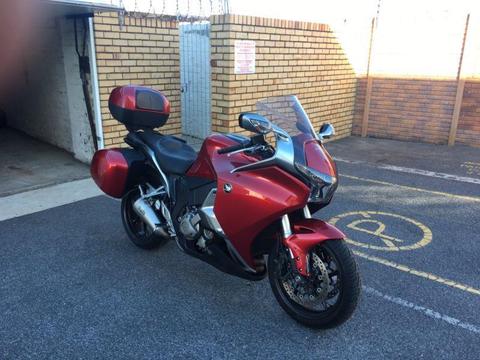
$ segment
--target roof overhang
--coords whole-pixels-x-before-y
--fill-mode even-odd
[[[104,1],[74,0],[43,0],[47,5],[53,8],[55,15],[63,15],[67,16],[83,14],[97,12],[104,12],[121,11],[125,9],[119,5],[121,4],[112,4],[115,3],[108,0]]]

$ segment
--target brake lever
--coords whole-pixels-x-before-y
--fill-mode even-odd
[[[240,149],[232,152],[227,153],[227,157],[231,157],[230,156],[241,152],[248,151],[255,149],[256,145],[249,147]]]
[[[228,156],[241,152],[247,152],[251,151],[252,153],[263,152],[269,149],[268,148],[268,147],[262,144],[257,144],[250,147],[238,150],[235,151],[227,154],[227,156]]]

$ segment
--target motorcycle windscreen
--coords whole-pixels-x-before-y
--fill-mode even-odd
[[[270,120],[275,125],[279,127],[290,135],[293,143],[294,153],[294,163],[312,168],[324,174],[331,176],[336,176],[336,167],[332,159],[317,137],[312,124],[309,118],[297,97],[292,95],[287,96],[271,97],[256,102],[257,112]]]

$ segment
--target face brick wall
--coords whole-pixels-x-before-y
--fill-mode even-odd
[[[126,16],[124,27],[120,29],[117,13],[102,13],[95,15],[94,22],[99,84],[105,146],[110,147],[123,145],[123,138],[127,132],[124,126],[111,117],[108,107],[108,98],[111,91],[114,87],[128,84],[136,84],[150,86],[163,92],[171,102],[171,115],[167,124],[162,129],[162,133],[177,134],[181,133],[180,112],[180,84],[178,38],[178,30],[177,23],[152,19],[145,19]]]
[[[355,94],[355,75],[343,51],[334,34],[327,25],[243,16],[226,15],[211,17],[212,92],[212,123],[213,131],[226,132],[240,132],[237,119],[240,112],[254,110],[256,101],[266,97],[293,94],[298,96],[306,111],[314,124],[314,128],[318,130],[323,122],[332,122],[337,129],[337,138],[350,135],[353,114]],[[234,75],[234,41],[239,40],[254,40],[256,44],[256,74]]]
[[[335,35],[327,25],[272,19],[230,15],[211,17],[212,113],[212,132],[240,132],[237,122],[239,112],[254,110],[256,101],[269,96],[297,94],[317,130],[323,122],[333,122],[337,131],[337,138],[350,135],[353,121],[353,134],[360,134],[365,100],[366,82],[364,76],[357,79]],[[106,147],[122,145],[126,129],[110,116],[107,102],[110,91],[116,86],[133,83],[151,86],[164,92],[172,103],[172,113],[168,123],[161,131],[172,134],[181,134],[179,53],[178,23],[125,16],[125,27],[120,29],[117,13],[95,15],[95,35],[104,136]],[[443,144],[447,143],[455,99],[456,80],[438,80],[427,78],[374,77],[369,116],[368,136],[429,142]],[[480,80],[466,80],[456,139],[456,143],[480,146]],[[234,43],[236,39],[256,41],[256,74],[234,75]]]
[[[404,140],[424,141],[435,143],[447,143],[456,95],[456,80],[406,79],[374,77],[371,96],[368,126],[368,136]],[[357,89],[357,97],[353,129],[353,134],[360,134],[365,100],[366,78],[358,80]]]
[[[447,144],[454,108],[457,86],[457,80],[416,79],[408,79],[377,77],[373,77],[373,83],[370,104],[367,136],[403,140],[427,142],[441,144]],[[457,131],[456,143],[474,146],[480,146],[480,81],[466,81]],[[355,111],[352,133],[360,136],[364,109],[366,89],[366,78],[359,78],[357,84]]]
[[[456,143],[476,146],[480,147],[480,80],[467,80],[465,85],[461,110],[459,120],[457,131]]]

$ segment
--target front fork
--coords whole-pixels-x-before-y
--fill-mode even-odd
[[[339,239],[345,238],[344,234],[333,226],[323,221],[312,218],[307,204],[303,210],[304,219],[297,221],[293,226],[293,230],[288,214],[283,215],[281,220],[283,235],[282,243],[288,251],[291,258],[294,262],[298,272],[304,276],[309,276],[309,253],[312,248],[321,243],[328,240]]]
[[[291,258],[294,262],[297,268],[298,272],[305,276],[307,276],[309,272],[309,254],[301,254],[298,248],[295,247],[291,240],[293,235],[290,220],[288,214],[283,215],[281,220],[283,236],[283,244],[286,248]],[[303,214],[306,219],[310,219],[311,215],[307,204],[303,209]]]

